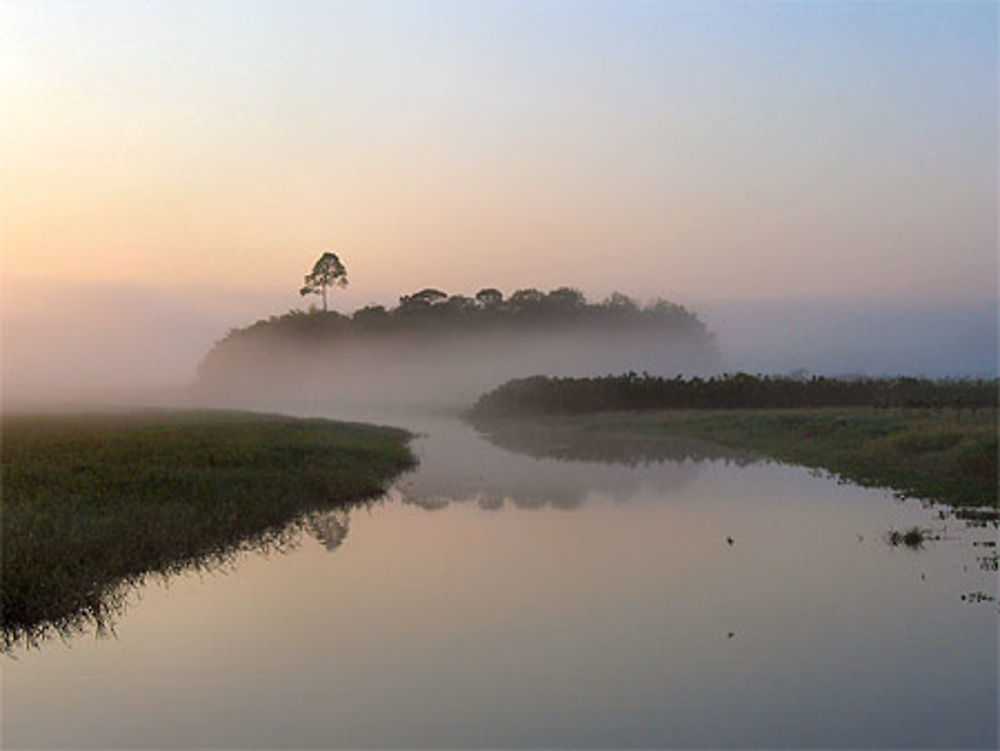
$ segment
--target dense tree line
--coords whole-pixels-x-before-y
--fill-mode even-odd
[[[719,356],[710,333],[696,315],[681,306],[660,299],[644,306],[618,292],[599,302],[589,302],[579,290],[563,287],[546,292],[525,288],[507,296],[495,288],[482,289],[473,296],[453,295],[429,287],[400,297],[396,306],[369,305],[349,314],[317,309],[291,312],[233,330],[210,349],[199,366],[197,388],[206,397],[244,406],[260,400],[297,409],[361,404],[460,407],[504,381],[534,373],[581,375],[633,369],[654,372],[716,372]]]
[[[540,376],[512,380],[479,398],[472,411],[473,415],[570,414],[610,410],[659,409],[724,409],[841,407],[898,408],[976,408],[997,406],[998,379],[931,379],[911,377],[876,378],[866,377],[846,378],[749,375],[743,372],[708,378],[666,378],[630,372],[623,375],[588,378],[555,378]]]
[[[681,306],[664,300],[657,300],[643,307],[625,294],[615,293],[600,303],[590,303],[578,289],[561,287],[545,293],[536,289],[522,289],[505,298],[500,289],[484,288],[472,297],[448,294],[438,289],[428,288],[400,297],[397,306],[368,305],[348,315],[325,310],[293,311],[232,330],[215,347],[215,351],[243,341],[325,341],[343,339],[368,339],[391,335],[410,337],[426,334],[477,333],[488,331],[523,331],[558,328],[593,329],[606,328],[656,330],[695,343],[710,344],[711,336],[697,316]]]

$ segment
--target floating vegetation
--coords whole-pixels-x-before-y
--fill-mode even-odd
[[[929,530],[914,526],[904,531],[898,530],[890,530],[887,536],[889,544],[894,547],[904,547],[913,550],[923,549],[927,541],[940,539],[940,536],[934,534]]]
[[[996,602],[996,596],[982,591],[975,591],[970,593],[961,595],[960,599],[965,602],[976,603]]]

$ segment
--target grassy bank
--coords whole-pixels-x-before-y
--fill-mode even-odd
[[[997,417],[998,379],[846,378],[771,376],[736,373],[705,379],[629,374],[588,378],[558,378],[538,376],[510,381],[480,397],[467,415],[475,421],[508,416],[532,419],[561,414],[583,426],[687,436],[738,449],[759,452],[779,460],[825,469],[857,484],[890,487],[899,493],[961,506],[997,507]]]
[[[911,409],[885,410],[859,409],[767,410],[637,410],[625,412],[598,412],[570,417],[534,418],[573,425],[582,430],[625,431],[635,433],[697,438],[733,448],[754,451],[782,461],[823,469],[859,485],[891,488],[900,494],[947,503],[956,506],[997,507],[997,411],[993,409],[975,411]]]
[[[414,464],[405,430],[238,412],[186,411],[78,416],[4,416],[2,424],[2,567],[0,571],[0,617],[6,642],[93,621],[100,625],[109,601],[128,583],[150,572],[175,570],[264,541],[304,512],[352,504],[382,493],[391,478]]]

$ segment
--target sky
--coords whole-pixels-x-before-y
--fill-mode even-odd
[[[942,311],[987,311],[977,322],[994,340],[997,287],[997,5],[992,2],[378,2],[3,1],[0,5],[0,138],[5,363],[41,359],[30,344],[40,339],[81,348],[118,327],[121,341],[145,342],[179,374],[228,328],[306,304],[296,295],[303,277],[322,250],[336,250],[347,265],[351,286],[334,294],[334,306],[346,311],[429,286],[470,294],[481,288],[576,286],[595,299],[618,289],[642,299],[662,296],[701,311],[723,328],[759,309],[805,310],[804,319],[860,309]]]

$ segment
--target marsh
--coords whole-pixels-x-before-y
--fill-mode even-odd
[[[16,746],[157,746],[446,747],[687,746],[988,747],[996,744],[996,602],[988,597],[996,574],[980,564],[996,534],[994,525],[970,526],[937,508],[718,447],[508,430],[493,440],[458,419],[397,414],[366,417],[413,430],[419,466],[399,479],[381,502],[317,524],[318,538],[303,527],[286,552],[243,553],[221,573],[196,572],[146,584],[118,615],[113,638],[75,637],[67,644],[54,641],[5,661],[5,744]],[[889,545],[886,534],[915,527],[940,532],[940,539],[917,550]]]

